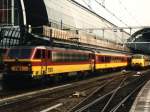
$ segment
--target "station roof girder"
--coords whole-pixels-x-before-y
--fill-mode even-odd
[[[150,54],[150,28],[144,28],[142,29],[137,31],[133,34],[131,36],[127,41],[128,41],[128,45],[127,46],[133,50],[135,53],[137,50],[138,54],[140,50],[140,53],[143,53]]]

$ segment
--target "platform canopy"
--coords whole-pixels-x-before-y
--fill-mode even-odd
[[[142,53],[150,54],[150,28],[144,28],[142,29],[137,31],[133,34],[132,35],[128,40],[127,46],[133,50],[133,52]]]

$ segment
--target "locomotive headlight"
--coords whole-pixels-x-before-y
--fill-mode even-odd
[[[28,64],[28,68],[31,73],[32,70],[32,68],[31,70],[32,66],[31,64]]]
[[[28,67],[31,67],[31,64],[28,64]]]

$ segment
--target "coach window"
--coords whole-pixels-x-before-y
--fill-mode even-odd
[[[80,60],[85,61],[85,54],[82,54],[82,59]]]
[[[120,62],[121,58],[119,57],[118,56],[116,62]]]
[[[74,55],[75,60],[73,61],[77,62],[79,60],[78,55],[76,52]]]
[[[98,57],[99,61],[100,62],[104,63],[105,61],[105,56],[100,56]]]
[[[123,58],[121,56],[120,58],[120,62],[123,62]]]
[[[123,58],[121,57],[119,57],[119,62],[122,62],[123,60]]]
[[[122,59],[123,62],[127,61],[125,56],[124,58],[123,56],[123,61]]]
[[[111,62],[115,62],[115,57],[111,57]]]
[[[84,61],[84,54],[80,54],[81,56],[80,57],[80,61]]]
[[[86,55],[86,61],[90,60],[89,59],[89,55],[87,53]]]
[[[71,62],[76,62],[77,58],[77,57],[76,53],[71,53],[70,56],[71,58]]]
[[[105,63],[106,57],[107,56],[102,56],[102,62]]]
[[[83,61],[84,59],[84,55],[83,54],[79,54],[78,59],[79,57],[79,61]]]
[[[105,58],[105,62],[108,62],[109,63],[111,58],[109,57],[111,56],[106,56]]]
[[[57,56],[56,52],[52,52],[52,61],[55,62],[56,62],[57,58]]]
[[[71,54],[69,53],[68,52],[66,56],[68,57],[66,57],[69,63],[70,61],[71,63]]]
[[[89,55],[87,53],[86,55],[86,61],[90,60],[89,59]]]
[[[66,61],[69,62],[70,62],[70,53],[66,53]]]
[[[85,54],[85,61],[88,61],[88,57],[89,58],[87,54]]]
[[[56,62],[63,62],[64,58],[64,53],[63,52],[59,52],[57,53],[56,54]]]
[[[76,60],[78,63],[81,59],[81,54],[76,54]]]
[[[79,53],[77,57],[78,61],[81,61],[82,59],[82,55],[80,54]]]
[[[81,54],[82,56],[81,60],[84,61],[85,61],[86,56],[84,55],[86,54]]]
[[[63,55],[63,60],[61,61],[66,62],[68,61],[67,57],[67,53],[64,52]]]
[[[72,54],[72,58],[73,58],[75,59],[71,59],[75,62],[78,61],[78,54],[76,53],[74,54]]]

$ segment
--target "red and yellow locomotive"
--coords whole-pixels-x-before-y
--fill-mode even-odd
[[[4,76],[28,76],[33,78],[36,77],[54,76],[57,75],[66,74],[76,72],[84,72],[100,70],[114,68],[122,68],[127,66],[128,64],[129,56],[125,54],[108,52],[99,52],[101,53],[84,50],[81,50],[64,48],[60,48],[41,46],[37,46],[35,47],[30,47],[10,48],[8,51],[4,60],[5,65],[5,69]]]

